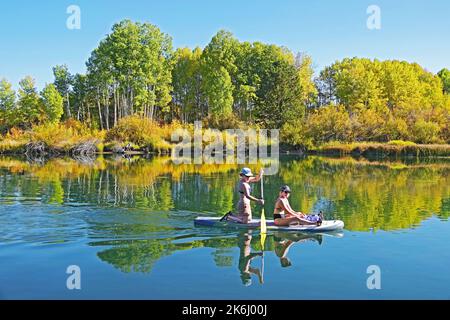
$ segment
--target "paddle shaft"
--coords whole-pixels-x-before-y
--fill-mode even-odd
[[[260,180],[261,186],[261,199],[264,199],[264,188],[263,179],[263,175]]]

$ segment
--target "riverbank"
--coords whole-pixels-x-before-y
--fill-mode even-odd
[[[422,157],[450,157],[450,144],[416,144],[412,142],[398,141],[391,141],[386,143],[369,142],[347,143],[334,142],[326,144],[308,151],[309,154],[330,155],[344,156],[346,155],[370,157],[386,157],[399,156]]]
[[[133,155],[171,155],[171,147],[160,149],[154,149],[146,147],[142,148],[138,146],[116,141],[111,143],[104,143],[100,140],[95,139],[91,139],[72,145],[68,145],[64,148],[48,145],[42,142],[8,140],[8,141],[0,141],[0,155],[29,155],[54,157],[63,156],[104,155],[120,154]],[[395,145],[388,143],[355,143],[343,144],[335,143],[337,144],[321,146],[310,150],[301,150],[293,148],[289,148],[280,150],[280,154],[285,155],[312,155],[335,156],[350,156],[371,158],[378,157],[450,157],[450,144],[436,145],[426,145],[422,144],[408,145]]]
[[[99,130],[91,129],[73,119],[59,124],[51,124],[36,126],[27,131],[12,129],[5,135],[0,137],[0,154],[9,155],[25,155],[37,157],[48,156],[78,156],[100,154],[139,154],[170,155],[176,143],[172,142],[172,134],[178,129],[186,129],[192,136],[194,129],[192,125],[184,125],[176,123],[162,125],[149,119],[132,116],[124,118],[113,128],[109,130]],[[393,157],[405,156],[412,157],[450,157],[450,144],[417,144],[413,142],[397,140],[383,143],[375,142],[356,142],[352,143],[332,142],[308,149],[299,147],[294,147],[288,144],[282,143],[279,148],[281,154],[323,155],[336,156]],[[216,134],[208,129],[203,129],[203,148],[216,138]],[[237,138],[225,132],[221,135],[223,140]]]

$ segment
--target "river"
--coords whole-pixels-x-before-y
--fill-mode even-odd
[[[234,190],[240,167],[236,165],[174,165],[168,157],[106,157],[82,158],[29,159],[0,156],[0,299],[300,299],[450,299],[450,274],[448,270],[450,259],[450,161],[446,159],[398,159],[394,160],[282,156],[278,174],[265,177],[266,214],[270,216],[280,186],[287,183],[293,191],[290,200],[293,208],[305,212],[323,211],[328,219],[342,219],[346,226],[344,232],[329,234],[304,234],[268,232],[262,255],[259,230],[217,229],[194,226],[193,221],[197,216],[220,216],[232,209],[238,198]],[[68,290],[67,285],[67,267],[76,265],[81,272],[81,290]],[[377,288],[370,287],[374,267],[377,272]],[[254,217],[260,216],[261,208],[254,206]],[[254,195],[261,193],[258,185],[254,187]]]

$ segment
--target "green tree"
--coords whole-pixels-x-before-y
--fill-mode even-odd
[[[45,116],[46,120],[52,123],[58,123],[60,120],[64,112],[63,108],[64,102],[62,97],[56,88],[54,84],[49,84],[42,90],[41,94],[43,109]]]
[[[53,68],[53,73],[55,78],[54,83],[55,87],[63,98],[65,103],[65,108],[64,112],[65,114],[65,118],[71,118],[70,99],[70,95],[73,78],[68,69],[67,65],[58,65]]]
[[[346,59],[337,62],[322,71],[317,84],[319,92],[319,107],[325,103],[341,104],[348,113],[351,123],[351,132],[346,138],[352,140],[383,141],[394,139],[410,139],[416,142],[448,141],[448,128],[450,109],[450,100],[445,93],[445,70],[440,73],[441,78],[427,71],[417,64],[394,60],[390,61],[382,61],[356,58]],[[321,124],[308,122],[306,126],[315,126]],[[320,129],[311,128],[315,133]]]
[[[18,107],[19,105],[16,121],[17,119],[18,126],[26,128],[30,128],[30,125],[38,123],[41,113],[41,109],[40,98],[37,92],[35,84],[35,80],[29,76],[27,76],[18,83],[20,87],[18,93]]]
[[[230,75],[224,67],[219,67],[218,69],[214,69],[208,70],[205,74],[203,82],[203,86],[208,103],[209,109],[209,115],[223,116],[227,116],[232,113],[233,99],[233,87]]]
[[[76,112],[77,116],[76,115],[77,120],[85,122],[90,123],[91,119],[89,104],[89,85],[88,80],[86,75],[76,74],[73,78],[73,90],[71,98],[72,104]]]
[[[252,44],[244,42],[235,50],[236,54],[235,64],[237,68],[235,75],[235,110],[248,121],[250,119],[269,128],[280,128],[286,121],[303,116],[308,93],[302,89],[302,80],[306,85],[306,68],[300,70],[304,65],[296,65],[294,55],[285,48],[256,42]]]
[[[276,61],[269,70],[268,77],[263,80],[263,87],[259,90],[258,101],[256,107],[256,113],[261,123],[268,128],[280,128],[287,122],[298,118],[302,118],[305,114],[305,106],[303,103],[298,71],[293,64],[288,63],[285,61]]]
[[[0,129],[3,131],[11,126],[15,121],[15,114],[14,112],[16,104],[16,93],[12,88],[12,84],[5,79],[0,80]]]
[[[318,91],[313,79],[314,74],[312,58],[308,55],[304,53],[300,53],[296,56],[295,65],[298,70],[299,76],[299,85],[301,89],[301,97],[302,101],[305,106],[310,107],[315,103],[317,99]]]
[[[239,44],[230,32],[221,30],[213,37],[211,41],[204,50],[202,56],[202,88],[208,103],[208,114],[218,116],[222,115],[226,116],[231,114],[233,110],[233,105],[234,101],[233,94],[235,87],[232,81],[232,76],[236,73],[237,69],[235,62],[236,57],[235,52],[236,48]]]
[[[172,102],[176,108],[178,108],[179,117],[183,123],[189,122],[189,121],[201,119],[205,114],[204,106],[205,104],[201,86],[202,86],[201,63],[200,59],[203,51],[199,48],[192,50],[188,48],[181,48],[176,51],[174,55],[175,63],[172,73],[173,97]]]
[[[439,71],[438,75],[442,81],[443,85],[443,89],[446,94],[450,94],[450,70],[449,70],[445,68],[440,71]]]
[[[171,100],[171,71],[173,66],[172,51],[172,40],[168,35],[163,33],[155,26],[148,23],[135,23],[129,20],[124,20],[114,25],[110,34],[100,42],[99,46],[93,51],[87,63],[88,77],[91,89],[97,105],[99,122],[101,127],[109,128],[110,117],[116,123],[122,117],[139,113],[150,118],[162,118],[169,113],[169,104]]]

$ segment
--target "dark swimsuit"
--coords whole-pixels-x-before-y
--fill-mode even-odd
[[[274,220],[281,219],[285,218],[284,217],[284,213],[283,215],[279,213],[274,213],[273,216]],[[283,208],[277,207],[274,209],[276,210],[279,211],[277,210],[283,211]]]

